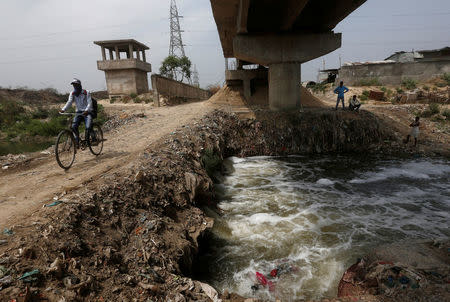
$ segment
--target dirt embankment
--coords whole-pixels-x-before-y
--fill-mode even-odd
[[[356,151],[370,151],[383,152],[394,135],[382,127],[377,119],[369,113],[364,113],[355,118],[344,113],[311,109],[300,113],[284,114],[264,112],[258,112],[258,120],[240,120],[233,114],[216,112],[205,117],[200,121],[181,128],[148,149],[137,159],[131,169],[118,170],[67,199],[62,203],[42,210],[46,219],[31,224],[24,222],[9,229],[1,238],[0,263],[3,267],[0,296],[4,299],[18,298],[22,293],[32,297],[46,298],[52,301],[146,301],[148,298],[161,301],[209,300],[216,293],[206,285],[193,281],[188,277],[198,248],[197,238],[212,225],[212,221],[199,209],[204,205],[214,206],[214,193],[211,181],[206,171],[215,167],[225,156],[278,155]]]

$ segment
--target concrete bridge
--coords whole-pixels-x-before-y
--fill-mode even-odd
[[[269,99],[270,108],[274,110],[287,110],[297,108],[300,104],[301,64],[324,55],[338,49],[341,45],[341,34],[333,32],[334,27],[367,0],[218,0],[211,0],[212,9],[217,26],[225,58],[236,58],[238,62],[238,71],[227,71],[227,79],[243,78],[244,92],[247,98],[252,93],[251,82],[253,72],[257,78],[261,74],[261,70],[244,70],[243,65],[257,64],[268,67]]]

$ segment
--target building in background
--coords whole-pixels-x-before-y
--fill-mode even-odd
[[[93,43],[101,47],[102,53],[102,60],[97,61],[98,69],[105,72],[107,88],[110,98],[133,94],[141,94],[149,92],[148,78],[147,73],[152,71],[151,64],[147,63],[145,51],[149,49],[149,47],[133,39],[128,39],[124,40],[118,40],[96,41]]]
[[[423,81],[443,75],[445,73],[450,73],[450,46],[445,48],[434,50],[428,50],[405,52],[397,52],[387,58],[383,61],[361,62],[357,62],[345,63],[339,71],[339,80],[343,80],[348,85],[357,85],[362,81],[366,81],[376,79],[380,84],[385,85],[391,84],[396,85],[401,84],[404,79],[412,79],[418,81]]]

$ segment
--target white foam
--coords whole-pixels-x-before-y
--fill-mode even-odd
[[[321,178],[323,179],[319,179],[316,183],[320,185],[326,186],[330,186],[335,184],[335,182],[325,178]]]

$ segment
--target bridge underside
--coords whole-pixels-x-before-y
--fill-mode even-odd
[[[343,0],[339,1],[331,0],[211,0],[212,9],[219,33],[225,58],[235,58],[246,64],[258,64],[269,68],[268,78],[269,86],[269,103],[271,108],[275,110],[287,110],[300,106],[301,64],[334,51],[341,46],[341,34],[336,34],[332,31],[335,26],[367,0]]]

